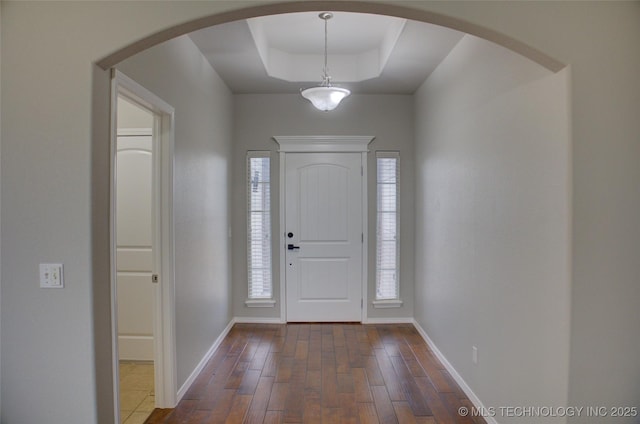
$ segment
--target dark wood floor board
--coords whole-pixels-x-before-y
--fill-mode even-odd
[[[372,393],[379,421],[385,424],[393,424],[398,422],[390,397],[385,386],[372,386]]]
[[[345,336],[349,365],[352,368],[362,368],[364,364],[358,343],[358,339],[353,327],[348,327],[350,328],[345,329]]]
[[[311,326],[311,324],[299,324],[298,336],[297,340],[299,341],[303,340],[308,341],[310,336]]]
[[[209,416],[203,423],[210,424],[218,424],[225,423],[230,411],[232,404],[236,391],[232,389],[227,389],[221,391],[218,395],[215,405],[211,412]]]
[[[456,382],[449,372],[445,370],[441,370],[440,373],[442,377],[447,383],[452,392],[456,394],[457,395],[459,399],[467,399],[467,397],[463,390],[458,386]]]
[[[263,423],[265,419],[266,411],[262,410],[254,410],[248,409],[247,413],[243,422],[243,424],[261,424]]]
[[[335,361],[332,356],[326,354],[329,352],[323,352],[321,373],[322,377],[322,393],[321,402],[323,408],[337,408],[338,404],[337,389],[337,377]]]
[[[399,356],[395,356],[390,359],[395,370],[401,381],[401,386],[408,403],[412,410],[414,416],[431,416],[432,414],[425,399],[422,395],[420,389],[415,381],[413,376],[407,367],[403,359]]]
[[[308,355],[308,370],[320,370],[321,366],[321,357],[322,337],[321,332],[319,327],[314,327],[310,332],[309,336]]]
[[[377,328],[374,326],[367,326],[367,335],[368,343],[370,344],[371,348],[376,349],[383,348],[383,345],[378,332]]]
[[[413,413],[412,409],[408,403],[403,401],[398,401],[396,402],[392,402],[393,408],[399,423],[406,424],[415,424],[417,423],[415,415]]]
[[[294,358],[297,360],[306,360],[308,357],[309,341],[307,340],[298,340],[296,343],[296,350],[295,348]]]
[[[379,421],[375,405],[373,402],[369,402],[365,403],[358,403],[359,420],[361,424],[379,424]]]
[[[399,401],[406,400],[405,396],[401,387],[401,382],[399,377],[396,373],[391,362],[390,357],[385,353],[387,352],[383,349],[376,349],[376,358],[384,380],[385,385],[390,397],[392,401]]]
[[[235,342],[231,346],[228,354],[234,356],[239,356],[245,348],[247,343],[247,337],[246,332],[239,332],[237,331],[232,334],[230,333],[232,337],[236,338]]]
[[[212,410],[216,405],[219,399],[219,395],[224,389],[226,385],[226,379],[218,378],[217,380],[214,375],[214,378],[206,388],[203,394],[196,404],[195,409],[200,410]]]
[[[342,325],[334,325],[333,328],[333,334],[334,346],[337,347],[345,347],[346,345],[346,340],[344,332],[344,326]]]
[[[481,417],[461,417],[456,413],[461,406],[472,408],[471,402],[411,325],[373,325],[321,323],[297,323],[284,325],[268,324],[236,324],[225,338],[175,409],[154,411],[145,424],[196,424],[225,423],[267,424],[274,423],[332,424],[336,423],[357,424],[381,423],[422,424],[487,424]]]
[[[243,395],[253,395],[255,392],[260,378],[261,372],[260,370],[249,370],[251,369],[245,371],[244,375],[238,388],[238,394]]]
[[[254,415],[264,417],[267,409],[274,382],[274,377],[260,377],[249,408],[249,411],[254,413]]]
[[[305,396],[303,414],[303,418],[302,422],[306,424],[320,424],[322,421],[322,410],[320,396],[320,392],[314,393],[307,392],[305,392]]]
[[[394,343],[384,343],[383,345],[386,352],[388,356],[392,357],[396,356],[400,356],[400,352],[399,347],[397,342],[392,342]]]
[[[452,424],[457,422],[456,417],[451,415],[447,407],[443,403],[428,377],[416,377],[415,380],[427,402],[427,404],[432,412],[438,423],[439,424]]]
[[[280,424],[282,421],[282,412],[280,411],[269,411],[265,414],[265,418],[263,424]]]
[[[285,401],[284,416],[284,422],[289,423],[298,423],[303,421],[304,405],[305,398],[304,385],[290,384],[290,389]]]
[[[275,382],[272,387],[270,399],[268,405],[267,410],[276,410],[280,411],[284,410],[286,399],[288,395],[289,389],[289,383],[281,383]]]
[[[299,360],[294,360],[290,380],[289,390],[285,404],[284,421],[288,423],[293,423],[302,422],[304,409],[306,378],[307,369],[306,368],[306,360],[303,359]]]
[[[183,399],[180,403],[180,408],[171,409],[169,414],[165,414],[166,409],[155,409],[151,415],[147,420],[146,424],[155,424],[159,422],[163,423],[162,419],[166,419],[166,422],[177,423],[187,423],[189,417],[195,408],[197,403],[197,400]]]
[[[240,362],[245,362],[250,363],[252,360],[258,348],[259,344],[259,340],[248,341],[242,353],[240,354],[239,359]]]
[[[334,350],[333,336],[332,332],[328,333],[323,332],[322,335],[321,344],[322,342],[321,351],[324,352],[333,352]]]
[[[269,352],[262,370],[262,376],[271,376],[275,377],[278,369],[278,365],[280,358],[280,352]]]
[[[212,411],[202,410],[194,410],[186,417],[184,421],[179,421],[179,423],[184,424],[201,424],[207,422]]]
[[[353,377],[351,373],[347,374],[341,373],[337,373],[337,385],[338,393],[355,393]]]
[[[336,361],[336,365],[337,373],[350,373],[351,368],[348,353],[346,346],[336,346],[334,350],[335,357]]]
[[[375,356],[368,356],[365,360],[365,368],[368,380],[371,386],[383,386],[385,383],[376,358]]]
[[[405,343],[400,343],[399,346],[400,355],[411,372],[412,376],[417,377],[423,377],[427,375],[417,359],[414,353],[409,344]]]
[[[236,394],[231,404],[231,407],[225,421],[225,424],[242,424],[252,399],[252,395],[240,395]]]
[[[277,363],[276,382],[288,382],[291,376],[293,364],[293,357],[288,357],[282,356]]]
[[[323,424],[340,423],[340,412],[339,408],[322,407],[321,412],[321,419]]]
[[[460,424],[475,424],[472,417],[468,416],[460,416],[458,412],[461,406],[463,406],[458,397],[455,393],[451,392],[447,393],[439,393],[441,399],[451,415],[456,418],[456,422]]]
[[[262,370],[269,354],[269,349],[270,351],[271,344],[270,340],[266,341],[262,340],[257,348],[249,367],[249,369],[254,370]]]
[[[249,362],[242,362],[238,361],[226,381],[227,381],[225,385],[225,389],[239,389],[240,385],[243,380],[245,373],[249,366]]]
[[[434,358],[430,355],[428,353],[426,349],[417,348],[413,350],[415,356],[417,360],[424,370],[427,376],[434,376],[440,373],[441,369],[433,360]]]
[[[297,342],[298,331],[292,330],[298,328],[293,326],[291,331],[287,333],[282,351],[282,355],[286,357],[293,357],[295,353]]]
[[[373,401],[370,390],[366,372],[364,368],[353,368],[352,371],[354,386],[354,391],[356,398],[356,402],[371,402]]]
[[[358,409],[354,393],[339,393],[338,397],[339,397],[340,423],[349,424],[359,424]]]
[[[307,370],[305,382],[305,393],[312,392],[316,393],[320,396],[322,389],[322,373],[319,369],[317,370]]]

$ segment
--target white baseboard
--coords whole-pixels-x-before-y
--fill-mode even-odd
[[[118,335],[118,342],[119,360],[144,361],[154,361],[154,340],[153,335],[145,336]]]
[[[366,324],[413,324],[414,322],[413,318],[407,317],[384,318],[368,317],[361,323]]]
[[[284,324],[285,322],[281,318],[277,317],[273,318],[255,317],[235,317],[234,320],[235,323],[241,323],[264,324]]]
[[[205,355],[192,372],[185,382],[180,388],[177,393],[176,405],[182,398],[199,375],[229,332],[235,323],[235,318],[232,318],[228,324],[222,332],[216,339]]]
[[[430,338],[426,332],[415,319],[411,321],[418,332],[438,359],[444,366],[472,403],[478,410],[483,411],[488,410],[463,379]],[[499,424],[494,417],[482,417],[486,420],[487,424]]]

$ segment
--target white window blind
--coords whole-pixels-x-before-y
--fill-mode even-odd
[[[248,241],[247,245],[248,261],[248,285],[249,299],[268,299],[272,297],[271,236],[270,187],[270,161],[269,152],[248,152],[247,157],[247,192],[248,208],[247,226]]]
[[[376,300],[391,300],[399,298],[399,221],[398,217],[399,209],[399,152],[377,152],[377,233],[376,284]]]

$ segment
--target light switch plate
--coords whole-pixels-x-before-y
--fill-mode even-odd
[[[64,288],[63,265],[61,264],[40,264],[39,268],[40,272],[40,288]]]

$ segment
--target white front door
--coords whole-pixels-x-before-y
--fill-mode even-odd
[[[363,244],[362,171],[362,155],[358,153],[287,153],[285,160],[285,249],[285,264],[287,321],[325,322],[330,321],[361,321]]]

